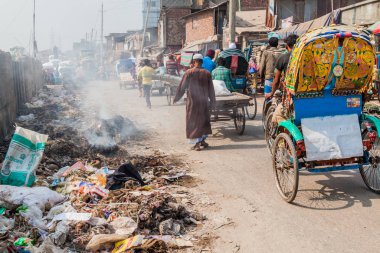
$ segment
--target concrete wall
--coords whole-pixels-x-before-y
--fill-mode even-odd
[[[13,61],[9,53],[0,52],[0,127],[0,142],[11,133],[13,123],[17,115],[17,112],[21,105],[31,100],[36,94],[43,84],[42,77],[42,68],[40,63],[31,58],[27,57],[21,59],[17,61]]]
[[[341,9],[341,20],[340,20],[342,24],[353,25],[367,24],[371,24],[379,20],[380,16],[380,1],[376,0],[370,0],[350,6]]]
[[[186,18],[186,43],[189,43],[200,40],[204,40],[211,36],[215,35],[214,16],[214,10],[208,10],[196,15]]]

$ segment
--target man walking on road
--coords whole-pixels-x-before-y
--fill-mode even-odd
[[[259,66],[260,72],[259,71],[262,80],[264,83],[264,92],[266,97],[271,93],[272,89],[272,84],[274,76],[275,64],[277,60],[280,55],[280,53],[277,49],[278,43],[278,39],[279,38],[273,37],[269,39],[269,42],[270,48],[264,51],[262,57],[261,61]]]
[[[206,149],[209,145],[205,141],[209,134],[212,134],[210,118],[210,107],[212,108],[215,103],[215,94],[211,74],[206,70],[202,69],[203,57],[201,54],[195,54],[193,60],[194,68],[187,71],[183,77],[177,90],[177,93],[174,99],[174,103],[180,100],[186,91],[187,92],[186,111],[186,135],[191,144],[195,144],[192,150],[200,151],[202,147]]]
[[[167,73],[170,75],[179,76],[179,71],[178,64],[175,59],[174,56],[175,55],[169,55],[169,59],[166,61],[166,65]]]
[[[215,56],[215,51],[213,49],[209,49],[207,52],[206,56],[203,60],[203,64],[202,65],[203,68],[211,73],[216,67],[216,65],[213,59]]]
[[[151,106],[151,102],[150,99],[152,84],[152,77],[155,73],[155,71],[151,66],[150,62],[148,59],[144,59],[142,62],[142,67],[139,72],[138,75],[139,84],[140,82],[143,86],[144,96],[146,100],[147,106],[150,110]]]

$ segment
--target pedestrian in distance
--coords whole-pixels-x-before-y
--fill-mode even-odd
[[[186,108],[186,136],[194,146],[191,148],[199,152],[202,148],[206,148],[210,145],[206,141],[207,136],[212,133],[210,117],[210,109],[214,106],[216,101],[214,88],[210,72],[202,68],[203,60],[203,56],[200,54],[194,54],[192,62],[194,67],[186,71],[181,81],[174,99],[174,103],[178,102],[186,92],[187,93]]]
[[[138,75],[139,84],[140,83],[142,84],[144,93],[144,96],[146,100],[147,107],[150,109],[151,107],[151,103],[150,99],[152,84],[152,78],[155,73],[155,71],[151,66],[151,64],[149,60],[147,59],[143,59],[142,62],[142,67],[139,72]]]
[[[269,49],[265,50],[263,53],[260,63],[259,67],[259,71],[261,79],[264,84],[264,93],[267,98],[272,91],[272,85],[274,77],[275,65],[278,58],[281,54],[281,52],[277,49],[278,45],[278,38],[276,37],[271,37],[269,40]]]
[[[168,60],[166,62],[166,66],[167,74],[177,76],[179,76],[179,69],[177,61],[175,59],[174,55],[169,55]]]
[[[206,57],[204,57],[202,67],[206,70],[210,72],[208,73],[212,73],[212,72],[216,67],[216,65],[214,61],[213,60],[215,56],[215,51],[213,49],[209,49],[207,52]]]

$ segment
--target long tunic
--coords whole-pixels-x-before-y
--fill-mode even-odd
[[[200,68],[194,68],[187,71],[183,77],[177,90],[177,93],[173,101],[176,102],[187,92],[186,109],[186,135],[188,139],[202,138],[205,135],[212,134],[210,118],[210,109],[215,103],[215,93],[212,80],[211,75],[208,71]]]

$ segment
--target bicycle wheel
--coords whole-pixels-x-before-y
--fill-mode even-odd
[[[374,192],[378,194],[380,194],[380,139],[376,138],[375,142],[374,142],[372,147],[368,152],[368,160],[369,164],[359,166],[359,170],[361,175],[364,182],[369,189]],[[364,141],[368,140],[368,131],[363,131],[365,132],[361,135],[364,137],[362,137]]]
[[[253,94],[251,95],[252,99],[249,103],[249,106],[246,106],[245,108],[248,119],[253,120],[254,120],[257,114],[257,101],[256,96],[257,95]]]
[[[235,128],[237,132],[239,135],[243,135],[243,134],[245,130],[245,125],[246,121],[245,116],[245,112],[244,107],[240,108],[237,108],[234,113],[234,122]]]
[[[272,153],[272,148],[274,140],[274,134],[275,128],[273,123],[272,120],[274,113],[274,111],[272,111],[266,116],[265,131],[265,138],[268,150]]]
[[[298,161],[294,144],[292,140],[288,134],[284,133],[280,133],[276,138],[273,145],[273,167],[275,178],[277,188],[281,196],[286,202],[291,203],[295,198],[297,194],[298,188],[299,177],[298,168]]]

